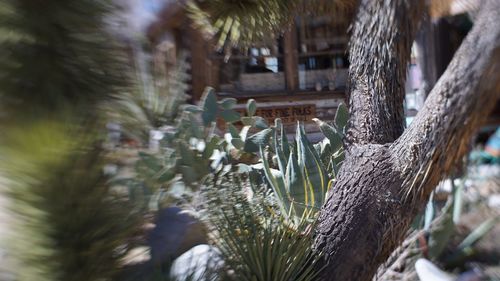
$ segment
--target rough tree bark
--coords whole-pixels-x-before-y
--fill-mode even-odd
[[[375,143],[380,144],[392,142],[400,136],[404,129],[405,124],[403,102],[405,94],[406,67],[409,60],[411,47],[419,21],[423,14],[425,1],[391,0],[362,0],[359,5],[359,9],[353,24],[353,31],[349,48],[350,67],[349,72],[349,108],[351,115],[347,137],[348,143],[365,144]]]
[[[448,68],[429,95],[423,108],[410,126],[404,131],[402,106],[406,68],[411,44],[416,26],[424,8],[421,1],[399,0],[361,1],[352,35],[350,79],[350,107],[351,117],[347,138],[346,159],[335,183],[321,212],[315,234],[315,249],[323,253],[326,267],[323,273],[323,280],[371,280],[378,267],[402,241],[412,220],[425,204],[430,193],[466,152],[468,141],[488,115],[500,93],[500,0],[483,1],[482,8],[473,28],[455,55]]]

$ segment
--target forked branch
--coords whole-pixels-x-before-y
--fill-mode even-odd
[[[413,122],[393,146],[396,157],[401,162],[395,166],[403,167],[401,171],[406,182],[403,186],[406,196],[415,199],[426,198],[442,178],[449,174],[459,159],[464,156],[468,149],[469,143],[473,135],[483,123],[495,105],[500,93],[500,0],[489,0],[484,2],[473,28],[464,41],[445,72],[441,77],[427,99],[423,108],[418,114]]]
[[[398,138],[401,128],[390,126],[392,122],[402,122],[398,109],[402,85],[390,84],[393,78],[397,84],[405,80],[399,71],[407,69],[403,59],[381,63],[368,60],[366,66],[362,65],[363,61],[354,59],[351,71],[353,86],[350,99],[352,118],[349,138],[356,144],[350,147],[338,176],[320,213],[315,231],[314,248],[322,252],[326,266],[322,276],[323,280],[346,280],[367,281],[372,279],[377,269],[402,242],[415,215],[424,206],[429,194],[441,179],[447,176],[457,161],[466,153],[469,140],[488,115],[500,93],[500,0],[485,1],[472,30],[466,38],[443,75],[431,92],[424,106],[408,129]],[[366,17],[364,29],[384,33],[382,26],[376,27],[377,23]],[[367,1],[363,5],[375,5],[399,3],[403,5],[406,1]],[[364,50],[359,54],[368,59],[369,54]],[[373,56],[384,52],[376,47]],[[376,79],[367,77],[371,73],[376,73]],[[416,24],[411,21],[398,24]],[[383,68],[369,72],[368,66],[373,69]]]

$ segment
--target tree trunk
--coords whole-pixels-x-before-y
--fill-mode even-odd
[[[403,133],[405,123],[403,103],[405,92],[405,83],[412,42],[415,36],[418,23],[424,12],[424,1],[386,0],[364,0],[359,5],[359,9],[353,27],[349,49],[350,68],[349,73],[349,107],[351,115],[347,137],[348,143],[365,144],[374,143],[383,144],[393,142]]]
[[[425,1],[386,0],[382,1],[368,1],[362,1],[354,27],[351,48],[352,65],[350,69],[351,80],[350,98],[351,118],[346,150],[346,159],[321,211],[316,229],[315,249],[323,253],[326,266],[323,272],[323,280],[371,280],[380,264],[384,262],[403,239],[414,217],[424,206],[431,191],[447,175],[466,152],[469,140],[488,115],[500,93],[500,0],[485,1],[473,29],[466,38],[445,72],[429,95],[424,107],[418,114],[412,124],[403,132],[401,111],[406,67],[408,46],[413,41],[414,29],[408,25],[415,25],[418,21],[420,7],[412,6]],[[384,16],[394,18],[391,20],[381,20]],[[370,41],[378,45],[371,49]],[[380,36],[393,39],[381,40]]]

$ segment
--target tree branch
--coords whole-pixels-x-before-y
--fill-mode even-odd
[[[468,150],[469,143],[473,135],[485,121],[500,95],[500,24],[500,1],[496,0],[485,1],[472,29],[455,55],[452,61],[430,94],[423,108],[409,127],[393,146],[394,153],[400,161],[397,166],[404,167],[401,171],[405,181],[403,185],[406,197],[418,201],[425,200],[440,180],[445,177]]]
[[[362,0],[353,27],[349,51],[350,66],[349,73],[349,104],[351,117],[347,137],[347,142],[359,144],[383,144],[393,142],[403,133],[405,123],[403,105],[407,67],[409,61],[411,48],[419,22],[425,9],[424,1],[394,0],[375,1],[371,0]]]
[[[372,279],[377,269],[401,243],[414,217],[427,201],[429,193],[434,189],[438,182],[450,172],[454,164],[466,153],[469,140],[493,107],[500,91],[500,0],[490,0],[485,4],[472,30],[466,38],[446,71],[431,92],[423,108],[411,125],[394,143],[378,144],[365,144],[371,141],[384,143],[395,137],[395,131],[391,131],[380,120],[370,123],[364,119],[380,110],[386,113],[396,107],[384,107],[383,103],[388,101],[373,96],[377,91],[369,91],[363,96],[361,92],[350,103],[354,105],[353,128],[359,128],[368,134],[368,138],[364,138],[355,131],[351,135],[358,144],[350,147],[336,180],[320,213],[315,231],[314,248],[322,253],[326,266],[322,276],[322,280],[346,280],[367,281]],[[387,115],[377,114],[381,118],[385,116],[384,122],[391,120]],[[381,71],[385,79],[389,79],[388,72]],[[384,97],[388,99],[392,96],[385,92]],[[389,137],[383,138],[382,133],[389,133]],[[368,128],[381,131],[369,132]],[[405,69],[407,65],[398,65]],[[366,110],[361,105],[368,106]]]

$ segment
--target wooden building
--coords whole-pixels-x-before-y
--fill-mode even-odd
[[[179,52],[188,53],[188,60],[191,65],[191,95],[194,102],[198,101],[206,86],[214,87],[220,97],[235,97],[242,106],[250,98],[257,100],[260,115],[271,122],[278,117],[291,127],[298,121],[305,121],[307,131],[312,132],[318,129],[310,121],[315,117],[324,120],[332,120],[339,104],[345,102],[348,62],[346,50],[348,41],[347,29],[351,19],[351,12],[325,17],[299,18],[272,44],[256,44],[244,50],[234,48],[229,56],[215,50],[214,44],[195,28],[181,6],[174,3],[166,7],[160,12],[159,19],[148,28],[148,36],[153,44],[158,46],[169,45],[169,50],[160,49],[168,54],[166,64],[173,64]]]
[[[157,21],[150,25],[147,31],[150,40],[162,54],[166,64],[175,64],[179,53],[187,53],[188,62],[191,66],[191,90],[192,102],[197,102],[206,86],[214,87],[220,97],[235,97],[242,108],[249,98],[256,99],[259,109],[258,114],[271,122],[279,116],[292,132],[296,121],[305,121],[307,130],[313,138],[317,128],[310,120],[315,117],[325,121],[332,120],[339,104],[345,101],[348,68],[349,64],[347,50],[348,37],[347,30],[355,11],[345,10],[341,13],[327,17],[298,17],[291,26],[272,44],[256,44],[245,50],[233,49],[229,56],[215,50],[213,42],[196,29],[182,6],[176,1],[161,9]],[[409,78],[407,84],[407,102],[406,107],[409,120],[415,115],[430,89],[444,71],[458,45],[463,37],[461,22],[449,17],[457,13],[466,12],[472,8],[464,4],[452,6],[456,2],[460,4],[466,0],[435,0],[430,13],[434,18],[424,24],[416,45],[419,58],[413,58],[409,68]],[[415,82],[415,75],[426,82],[425,86]],[[460,7],[456,12],[449,7]]]

